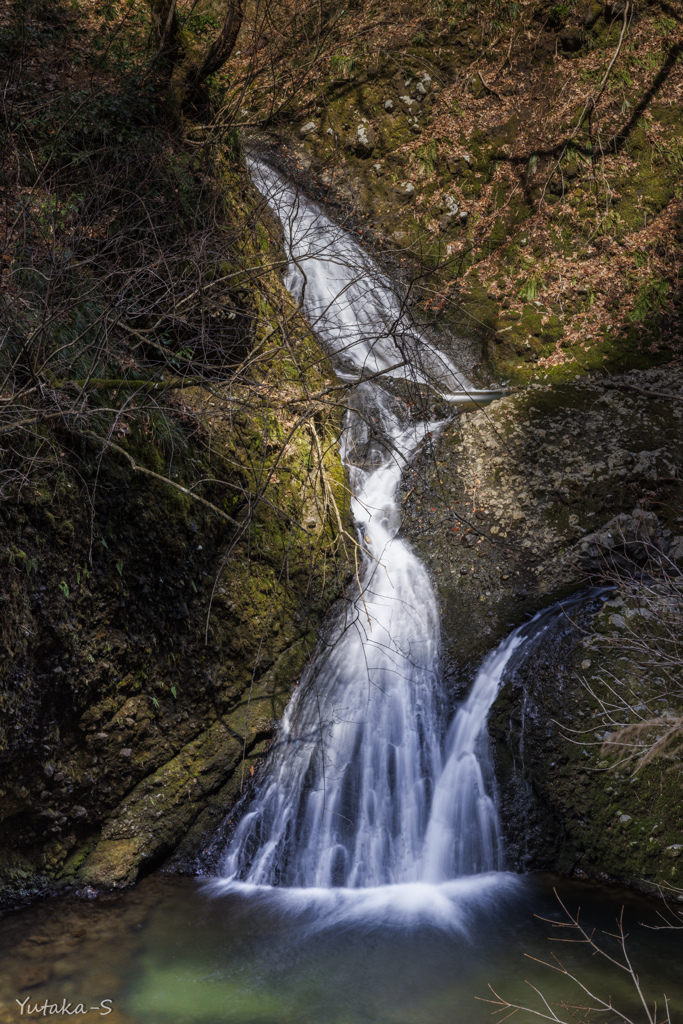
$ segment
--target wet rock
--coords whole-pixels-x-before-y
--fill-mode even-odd
[[[103,841],[98,844],[95,851],[88,859],[81,871],[81,879],[87,885],[95,888],[99,886],[110,888],[116,888],[128,884],[137,877],[139,862],[139,842],[135,839],[121,839],[112,841]]]
[[[387,113],[392,113],[394,110],[394,101],[389,98],[384,101],[384,108]]]

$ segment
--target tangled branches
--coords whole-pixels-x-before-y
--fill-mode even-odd
[[[581,920],[581,908],[571,912],[555,889],[555,895],[563,914],[563,921],[539,917],[563,937],[551,936],[551,941],[583,946],[591,955],[600,961],[602,968],[597,978],[568,967],[563,959],[553,954],[547,962],[533,957],[529,958],[558,974],[572,984],[578,992],[576,1002],[566,997],[553,1002],[536,986],[527,982],[541,1004],[535,1007],[511,1001],[500,995],[489,985],[494,999],[482,1000],[496,1007],[493,1013],[504,1013],[503,1021],[520,1012],[532,1018],[564,1024],[587,1024],[596,1019],[607,1019],[629,1024],[644,1020],[649,1024],[671,1024],[670,1003],[664,994],[661,1008],[647,996],[628,949],[623,906],[616,923],[616,930],[599,932]],[[681,911],[667,907],[668,916],[660,913],[661,924],[655,928],[677,929],[681,927]],[[604,976],[607,971],[615,971],[611,982],[621,989],[620,998],[616,999],[603,991],[609,983]],[[625,976],[626,986],[618,986],[618,972]]]
[[[679,567],[681,559],[680,540],[666,541],[653,513],[641,513],[639,518],[623,517],[629,527],[615,525],[611,532],[611,549],[602,555],[602,579],[615,590],[615,596],[608,602],[589,641],[590,648],[609,655],[609,665],[583,684],[597,708],[600,725],[592,729],[602,754],[614,760],[614,765],[632,765],[636,771],[658,757],[678,755],[683,744],[683,640],[680,627],[683,616],[683,576]]]
[[[76,487],[90,512],[92,537],[99,493],[108,474],[138,473],[226,523],[229,553],[254,550],[252,533],[266,514],[308,546],[323,547],[335,558],[345,516],[343,484],[338,478],[336,447],[341,412],[325,361],[280,278],[285,261],[279,227],[250,183],[236,135],[227,127],[218,138],[191,145],[168,111],[168,101],[142,31],[137,52],[131,25],[117,54],[117,24],[102,43],[109,64],[79,90],[71,86],[46,97],[27,85],[26,68],[36,61],[44,19],[60,14],[31,3],[16,8],[17,23],[9,28],[0,119],[7,144],[0,170],[2,187],[0,330],[0,498],[50,503],[61,487]],[[58,22],[59,62],[71,60],[74,44],[69,21]],[[284,476],[304,465],[304,479],[294,497]]]

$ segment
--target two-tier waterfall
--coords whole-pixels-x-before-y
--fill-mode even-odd
[[[226,880],[264,886],[366,888],[406,882],[434,883],[502,868],[502,853],[486,743],[486,718],[510,656],[523,639],[517,632],[485,662],[448,732],[444,720],[439,677],[439,618],[429,573],[399,534],[400,519],[397,493],[404,469],[433,425],[411,420],[405,403],[362,376],[382,372],[432,386],[452,402],[476,393],[471,383],[410,323],[394,287],[355,241],[270,168],[256,161],[251,165],[255,180],[283,224],[291,261],[285,281],[345,380],[354,382],[341,445],[353,495],[353,513],[365,559],[355,598],[332,613],[325,637],[290,703],[272,753],[229,846],[221,871]]]

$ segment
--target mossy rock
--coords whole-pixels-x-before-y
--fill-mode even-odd
[[[585,677],[596,694],[607,696],[605,681],[624,677],[624,659],[608,645],[598,648],[582,639],[606,628],[600,620],[610,616],[607,607],[600,613],[585,611],[573,617],[573,624],[561,623],[538,646],[525,665],[513,673],[499,697],[490,719],[492,734],[500,740],[497,759],[510,846],[526,868],[550,868],[620,881],[643,889],[678,883],[680,866],[675,856],[677,844],[683,843],[683,813],[678,796],[683,776],[679,765],[659,761],[641,768],[637,775],[605,759],[598,744],[588,742],[596,734],[590,723],[596,701],[581,682]],[[645,669],[633,667],[624,685],[646,697],[651,682]],[[523,779],[512,763],[517,743],[524,743]],[[513,815],[525,821],[524,838],[514,824]],[[520,723],[519,699],[524,701],[525,724]],[[631,618],[631,628],[638,630],[636,618]]]

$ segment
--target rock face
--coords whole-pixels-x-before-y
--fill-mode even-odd
[[[619,523],[643,522],[663,548],[676,545],[680,527],[675,514],[658,504],[656,513],[649,507],[660,493],[674,508],[683,456],[683,410],[678,403],[640,396],[636,392],[605,390],[597,380],[549,387],[531,387],[478,411],[465,412],[443,431],[408,480],[405,524],[421,551],[426,552],[440,585],[444,587],[446,632],[453,637],[467,635],[478,655],[501,634],[492,627],[499,619],[506,630],[511,608],[523,613],[537,601],[586,580],[597,564],[596,535],[606,536],[606,527],[622,514]],[[676,388],[682,371],[669,367],[625,375],[623,380],[653,391]],[[475,554],[462,563],[462,537],[476,536]]]
[[[323,570],[331,529],[307,466],[311,439],[307,436],[304,456],[294,443],[279,464],[274,505],[308,526],[301,549],[276,515],[262,511],[240,539],[226,522],[162,483],[134,474],[117,460],[102,459],[98,498],[93,514],[81,488],[88,467],[73,472],[66,459],[57,489],[25,488],[17,501],[0,504],[0,558],[2,562],[0,642],[0,908],[67,886],[120,887],[133,881],[141,870],[162,862],[184,839],[188,854],[257,768],[316,636],[309,623],[320,620],[342,581],[329,566]],[[207,409],[188,388],[183,396],[210,422],[217,449],[229,450],[247,486],[250,458],[213,392]],[[224,472],[224,463],[209,460],[205,449],[189,447],[189,452],[212,478]],[[330,450],[327,470],[342,492],[343,478],[336,450]],[[258,555],[250,554],[244,545],[251,528],[258,532]],[[158,458],[152,445],[135,449],[139,460]],[[287,591],[279,587],[283,563],[287,566]]]
[[[508,680],[490,719],[490,732],[495,744],[500,792],[507,831],[508,850],[515,865],[529,869],[553,869],[605,879],[617,879],[638,887],[680,885],[682,876],[676,860],[683,836],[683,807],[680,798],[682,776],[679,757],[658,759],[634,771],[635,764],[620,764],[621,758],[606,755],[601,744],[606,736],[599,700],[614,704],[615,696],[637,694],[637,699],[674,715],[683,712],[683,700],[665,695],[658,669],[633,663],[627,648],[619,647],[619,632],[643,638],[647,623],[636,603],[617,596],[597,610],[595,604],[550,631]]]
[[[406,480],[404,527],[433,572],[441,606],[445,680],[454,701],[462,698],[482,657],[531,613],[626,565],[674,570],[682,544],[683,411],[680,404],[628,390],[605,389],[598,380],[550,387],[532,387],[453,420],[432,441]],[[623,652],[583,646],[587,637],[627,627],[641,632],[652,619],[626,604],[585,611],[585,617],[563,623],[534,652],[503,690],[492,715],[505,822],[514,864],[606,875],[638,884],[638,878],[672,882],[671,865],[662,850],[681,838],[679,762],[661,762],[642,771],[642,783],[632,784],[588,735],[577,748],[570,729],[581,730],[595,709],[579,677],[607,679],[612,672],[649,696],[657,695],[656,672],[619,660]],[[681,367],[672,366],[619,376],[613,381],[652,392],[674,392],[683,385]],[[661,824],[663,838],[649,841],[650,831]],[[633,823],[619,823],[617,812],[631,816]],[[619,798],[605,792],[611,784]]]

